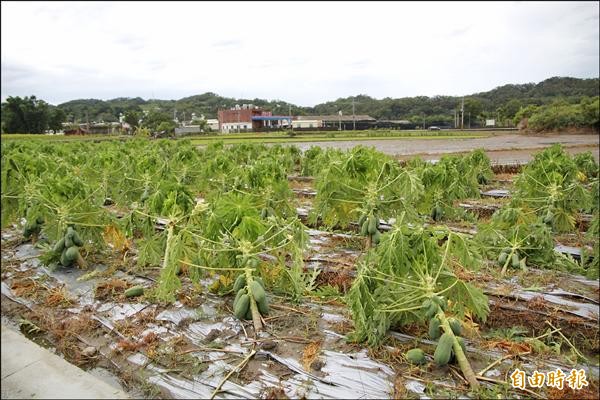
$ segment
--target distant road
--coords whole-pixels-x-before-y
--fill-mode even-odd
[[[290,143],[305,151],[311,146],[329,147],[344,149],[350,149],[357,145],[373,146],[380,151],[404,159],[419,156],[426,159],[437,159],[443,154],[467,152],[479,148],[483,148],[493,162],[509,162],[514,161],[525,162],[531,159],[533,154],[556,143],[560,143],[572,154],[588,151],[592,152],[597,161],[600,157],[599,150],[600,141],[598,135],[586,134],[559,134],[525,135],[514,133],[500,133],[492,136],[481,138],[459,138],[430,140],[414,138],[406,140],[402,139],[392,140],[369,140],[351,141]]]

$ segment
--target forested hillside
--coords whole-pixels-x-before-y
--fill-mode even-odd
[[[118,98],[105,101],[96,99],[79,99],[60,104],[58,108],[64,111],[68,122],[104,121],[108,122],[117,121],[121,113],[157,110],[168,115],[176,115],[179,120],[190,120],[193,112],[199,118],[202,114],[207,118],[216,118],[218,109],[231,107],[237,104],[253,104],[271,110],[274,114],[287,115],[291,106],[292,115],[313,115],[336,114],[341,110],[345,116],[352,113],[352,103],[354,99],[356,114],[367,114],[377,119],[408,120],[419,124],[436,125],[453,125],[455,110],[459,108],[462,98],[450,96],[391,98],[376,99],[366,95],[343,98],[309,107],[292,105],[283,101],[258,99],[238,99],[222,97],[214,93],[208,92],[176,100],[145,100],[139,97],[131,98]],[[549,105],[555,102],[577,104],[585,97],[594,97],[600,94],[599,78],[583,79],[564,77],[554,77],[538,83],[512,84],[501,86],[489,91],[465,96],[465,126],[481,124],[487,118],[499,119],[502,125],[511,125],[520,108],[532,105]]]

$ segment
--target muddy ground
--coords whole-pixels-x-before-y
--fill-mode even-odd
[[[484,138],[427,139],[416,138],[392,140],[375,140],[290,143],[304,150],[314,145],[326,148],[336,148],[347,150],[359,145],[368,146],[373,146],[379,151],[402,158],[407,158],[419,155],[426,159],[436,159],[443,154],[465,152],[480,148],[485,149],[492,162],[500,163],[521,162],[526,162],[530,160],[533,154],[556,143],[560,143],[572,154],[588,151],[592,152],[596,160],[600,159],[599,136],[590,134],[560,134],[526,135],[511,132],[495,134]]]

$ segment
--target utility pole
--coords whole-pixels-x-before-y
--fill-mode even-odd
[[[471,128],[470,119],[470,111],[468,114],[468,126],[469,130]]]
[[[292,115],[291,110],[291,104],[288,104],[289,118],[291,130],[293,131]]]
[[[355,113],[355,101],[353,97],[352,101],[352,105],[353,121],[353,130],[356,130],[356,126]]]
[[[341,120],[342,112],[341,110],[338,112],[339,116],[339,129],[337,130],[341,131],[342,130],[341,125]]]
[[[460,123],[461,129],[464,129],[464,97],[462,98],[461,111],[461,125]]]
[[[454,114],[454,128],[456,129],[458,124],[457,123],[457,114],[458,116],[457,111],[455,107]]]

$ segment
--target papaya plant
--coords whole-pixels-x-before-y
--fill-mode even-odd
[[[589,207],[590,196],[578,178],[580,172],[576,164],[569,154],[565,152],[561,145],[556,144],[535,155],[533,162],[529,163],[519,175],[515,183],[516,190],[513,197],[513,201],[518,204],[530,208],[538,215],[542,216],[545,223],[552,227],[555,232],[569,232],[575,228],[576,218],[579,212]]]
[[[450,324],[449,314],[460,320],[466,313],[485,321],[489,311],[488,300],[481,290],[457,277],[453,271],[453,264],[473,268],[479,264],[481,258],[476,247],[471,246],[462,235],[444,229],[436,230],[418,225],[405,223],[405,215],[401,214],[390,232],[383,234],[379,246],[371,250],[359,261],[357,275],[351,288],[346,296],[346,301],[350,308],[355,328],[349,338],[354,341],[366,341],[371,345],[379,344],[390,327],[397,327],[416,322],[428,322],[433,318],[438,319],[447,339],[438,345],[442,354],[435,357],[442,365],[446,357],[453,351],[461,369],[472,388],[477,386],[477,381],[459,341]],[[448,343],[452,344],[452,349],[448,349]]]
[[[360,234],[366,237],[366,248],[380,241],[379,222],[381,218],[393,218],[400,212],[404,212],[413,218],[417,218],[414,205],[423,192],[423,186],[415,174],[403,168],[393,159],[371,148],[357,146],[340,159],[333,162],[316,178],[317,193],[312,211],[309,215],[309,222],[315,224],[320,217],[326,227],[332,228],[337,225],[347,228],[352,220],[358,220]]]

